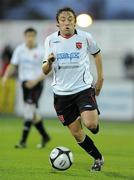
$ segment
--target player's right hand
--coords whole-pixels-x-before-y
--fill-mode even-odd
[[[51,64],[55,61],[55,57],[53,53],[49,54],[48,58],[48,62]]]

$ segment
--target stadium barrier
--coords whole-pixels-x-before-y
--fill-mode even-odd
[[[114,81],[110,80],[111,81],[105,81],[104,84],[101,94],[97,97],[98,102],[101,112],[101,117],[102,119],[111,120],[118,120],[125,121],[129,120],[130,121],[134,120],[134,81],[130,80],[124,80],[126,79],[117,81],[119,80]]]

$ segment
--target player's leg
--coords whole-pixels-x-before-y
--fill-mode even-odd
[[[22,87],[23,97],[24,103],[23,110],[24,122],[21,138],[20,142],[14,147],[19,148],[27,147],[26,146],[26,144],[28,137],[33,121],[34,113],[35,109],[35,105],[31,103],[33,102],[32,101],[31,96],[32,90],[27,88],[25,85],[27,81],[23,81],[25,82],[22,82]]]
[[[83,130],[80,118],[79,116],[76,120],[67,126],[71,133],[74,138],[76,139],[77,143],[82,142],[85,137],[85,134]]]
[[[99,120],[98,112],[95,108],[95,110],[86,110],[81,113],[81,117],[86,128],[87,128],[94,134],[98,133],[99,131],[99,124],[98,120]]]
[[[54,106],[58,116],[60,120],[63,124],[63,125],[67,126],[76,140],[80,147],[84,149],[88,154],[92,156],[95,160],[102,159],[102,156],[99,151],[94,144],[94,143],[91,138],[87,136],[84,132],[82,128],[81,122],[80,120],[79,106],[79,104],[81,108],[83,104],[84,103],[78,103],[78,105],[76,104],[77,100],[76,98],[78,98],[78,94],[75,95],[67,96],[62,97],[57,95],[54,96]],[[82,99],[81,96],[80,99]],[[96,170],[98,170],[97,168]]]
[[[91,111],[84,111],[81,113],[81,117],[83,121],[83,124],[94,133],[94,134],[98,132],[98,114],[97,110],[93,110]],[[93,140],[91,144],[92,148],[90,155],[95,159],[95,161],[92,167],[92,170],[96,170],[97,171],[101,170],[101,167],[104,163],[104,159],[97,147],[95,146]]]
[[[43,148],[46,144],[47,143],[50,141],[50,137],[47,132],[44,126],[42,117],[41,116],[38,109],[37,107],[34,115],[34,120],[33,120],[35,127],[40,134],[42,138],[41,141],[41,143],[36,146],[39,148]]]
[[[89,88],[89,89],[83,91],[79,93],[79,95],[77,99],[77,105],[78,105],[81,117],[82,120],[84,125],[94,134],[98,133],[99,130],[98,115],[99,112],[95,97],[95,92],[93,88]],[[90,150],[91,150],[89,154],[95,159],[95,162],[92,168],[94,170],[100,170],[103,163],[103,158],[100,152],[96,146],[95,145],[93,141],[87,136],[85,140],[85,142],[88,141],[90,141],[90,143],[88,142],[90,145]],[[81,146],[83,146],[83,143],[81,143]],[[95,164],[97,163],[98,165]]]
[[[81,113],[81,116],[83,120],[84,125],[94,134],[97,134],[99,131],[99,124],[98,119],[99,119],[98,115],[100,114],[96,100],[95,96],[95,92],[94,88],[90,88],[88,89],[87,89],[83,91],[79,94],[79,96],[77,100],[77,104]]]
[[[18,144],[14,147],[19,148],[25,148],[26,146],[26,144],[30,130],[33,122],[33,118],[35,109],[35,105],[26,103],[24,105],[24,122],[21,138],[19,144]]]
[[[41,136],[42,137],[41,142],[41,143],[36,146],[39,148],[41,148],[45,146],[48,141],[50,141],[50,138],[44,126],[41,115],[40,116],[38,105],[39,99],[41,95],[43,88],[43,82],[39,82],[33,89],[32,95],[32,99],[36,106],[35,112],[34,114],[34,118],[33,120],[35,127]]]
[[[83,130],[81,124],[80,120],[75,120],[75,121],[68,125],[68,127],[71,132],[71,133],[74,137],[79,145],[90,155],[95,159],[97,160],[98,159],[102,159],[102,155],[101,154],[97,148],[94,144],[94,143],[91,138],[86,135]]]
[[[100,171],[98,170],[100,170],[103,163],[103,158],[101,154],[90,137],[84,133],[83,129],[82,128],[81,122],[79,116],[78,118],[79,114],[76,107],[71,106],[68,108],[64,109],[64,110],[60,116],[60,119],[64,126],[65,125],[67,124],[67,126],[69,129],[71,133],[76,140],[79,146],[82,148],[90,155],[95,159],[95,162],[92,168],[92,170]],[[73,112],[72,110],[73,108]],[[69,111],[70,113],[68,113]],[[68,115],[70,114],[70,116]],[[97,167],[96,165],[97,163]],[[60,112],[61,114],[61,111]],[[75,120],[76,119],[78,120]]]

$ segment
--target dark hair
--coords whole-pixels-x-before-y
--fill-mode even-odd
[[[62,8],[57,11],[56,17],[57,23],[58,21],[59,15],[64,11],[68,11],[72,13],[74,15],[75,21],[76,23],[76,15],[73,9],[69,7],[66,7]]]
[[[35,32],[33,33],[37,34],[37,31],[33,28],[29,27],[31,28],[27,28],[24,32],[24,34],[25,34],[29,32]]]

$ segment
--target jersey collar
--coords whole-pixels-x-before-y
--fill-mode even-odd
[[[74,34],[78,34],[76,29],[75,28]],[[58,32],[58,36],[60,36],[61,35],[59,30]]]

